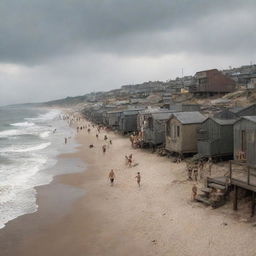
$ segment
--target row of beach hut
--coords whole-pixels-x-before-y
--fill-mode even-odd
[[[235,160],[245,159],[250,164],[256,165],[256,104],[243,108],[239,108],[227,109],[220,112],[211,117],[207,117],[198,111],[198,105],[190,105],[184,106],[180,106],[168,109],[136,107],[138,108],[116,110],[110,109],[91,109],[84,112],[87,118],[98,124],[103,124],[114,130],[120,131],[123,134],[135,132],[139,134],[144,145],[159,146],[165,147],[167,151],[182,155],[187,154],[194,154],[198,153],[201,157],[211,158],[218,157],[233,156]]]

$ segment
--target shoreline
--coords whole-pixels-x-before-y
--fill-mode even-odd
[[[86,165],[86,169],[79,173],[73,173],[57,175],[50,184],[36,188],[39,208],[37,212],[22,216],[8,223],[4,229],[0,231],[0,249],[4,256],[20,255],[25,256],[43,255],[55,256],[84,255],[160,255],[240,255],[255,256],[256,247],[253,243],[256,229],[246,223],[240,222],[229,216],[233,214],[223,214],[230,206],[218,211],[205,207],[198,203],[192,203],[190,199],[192,183],[186,180],[186,175],[184,171],[184,163],[178,164],[172,163],[167,159],[145,151],[131,148],[129,140],[111,132],[107,135],[114,141],[104,156],[101,149],[103,142],[103,132],[98,141],[93,130],[90,135],[85,131],[78,134],[77,139],[80,144],[77,148],[78,152],[61,155],[57,160],[80,158]],[[131,168],[125,166],[124,156],[131,153],[133,154],[138,166]],[[112,167],[116,174],[116,183],[111,188],[107,179],[108,173]],[[142,186],[138,189],[135,177],[138,170],[142,174]],[[92,149],[87,148],[90,143],[96,146]]]

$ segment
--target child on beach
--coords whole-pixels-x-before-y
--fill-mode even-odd
[[[131,153],[128,158],[128,163],[129,167],[132,167],[133,157],[133,156]]]
[[[113,186],[115,177],[115,173],[114,172],[112,168],[109,174],[109,177],[111,185],[112,186]]]
[[[128,161],[128,166],[131,167],[132,167],[132,157],[129,156]]]
[[[141,177],[140,172],[137,172],[137,176],[135,178],[137,179],[137,183],[140,188]]]

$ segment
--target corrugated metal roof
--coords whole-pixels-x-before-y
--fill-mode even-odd
[[[206,117],[199,112],[197,111],[193,112],[179,112],[173,113],[173,117],[174,116],[183,124],[191,124],[202,123],[205,119],[206,121]]]
[[[173,111],[167,111],[169,112],[154,113],[152,115],[153,119],[160,120],[166,120],[170,118],[173,113]]]
[[[127,110],[123,111],[123,115],[133,115],[138,114],[140,110],[143,110],[141,109],[134,109],[132,110]]]
[[[256,123],[256,116],[244,116],[243,118]]]
[[[107,113],[109,114],[120,113],[124,111],[125,110],[116,110],[114,111],[108,111]]]
[[[224,119],[212,118],[208,118],[211,119],[217,123],[221,125],[232,125],[238,120],[236,119]]]
[[[238,113],[242,111],[250,108],[254,106],[255,105],[256,105],[256,104],[250,104],[252,105],[250,105],[243,107],[234,107],[229,110],[234,113]]]
[[[234,107],[230,109],[231,112],[236,113],[240,112],[242,110],[245,109],[245,108],[242,107]],[[247,108],[247,107],[246,108]]]
[[[147,114],[159,112],[162,110],[159,108],[149,108],[151,109],[148,108],[146,109],[144,109],[140,111],[139,110],[139,114]]]

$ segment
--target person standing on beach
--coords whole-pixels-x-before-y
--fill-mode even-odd
[[[115,173],[114,172],[112,168],[109,174],[109,177],[111,185],[112,186],[113,186],[115,177]]]
[[[137,172],[137,176],[135,178],[137,179],[137,183],[140,188],[141,177],[140,172]]]
[[[106,145],[103,145],[102,148],[103,153],[105,154],[106,152]]]
[[[65,144],[67,144],[67,138],[65,138]]]

